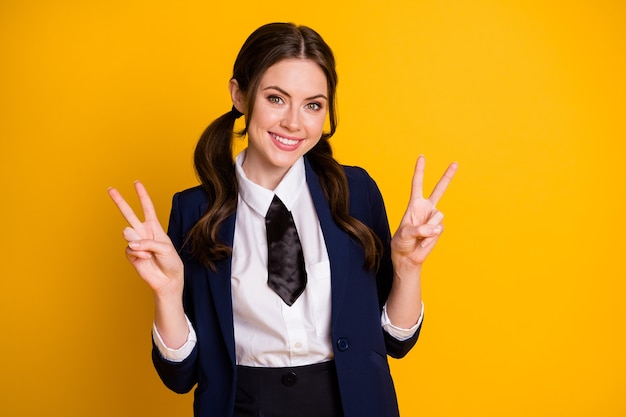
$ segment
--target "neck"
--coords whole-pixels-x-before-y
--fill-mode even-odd
[[[246,158],[242,164],[243,171],[248,179],[256,184],[261,186],[269,190],[274,190],[278,185],[286,174],[288,169],[277,168],[273,169],[258,169]]]

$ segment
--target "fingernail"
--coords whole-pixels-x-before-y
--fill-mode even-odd
[[[128,244],[128,245],[131,249],[135,249],[139,248],[140,244],[138,241],[130,241]]]

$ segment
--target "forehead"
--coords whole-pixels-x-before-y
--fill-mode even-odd
[[[259,89],[264,90],[271,87],[278,87],[286,91],[291,94],[302,93],[308,95],[322,94],[327,95],[327,78],[321,67],[313,61],[308,59],[285,59],[269,67],[263,75],[259,84]]]

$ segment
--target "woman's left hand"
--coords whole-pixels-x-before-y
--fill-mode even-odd
[[[432,249],[443,231],[443,213],[437,210],[436,205],[444,193],[455,173],[458,166],[456,162],[451,163],[428,198],[423,198],[423,182],[425,166],[425,159],[422,154],[417,161],[412,182],[412,188],[408,207],[391,242],[392,259],[396,272],[404,268],[419,269]]]

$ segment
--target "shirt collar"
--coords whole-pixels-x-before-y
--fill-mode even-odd
[[[277,187],[273,190],[269,190],[255,183],[247,178],[242,166],[245,159],[245,149],[238,154],[235,160],[236,176],[240,196],[250,207],[263,217],[265,217],[274,196],[277,195],[285,205],[288,210],[291,212],[300,194],[306,185],[306,179],[304,158],[300,157],[287,172]]]

